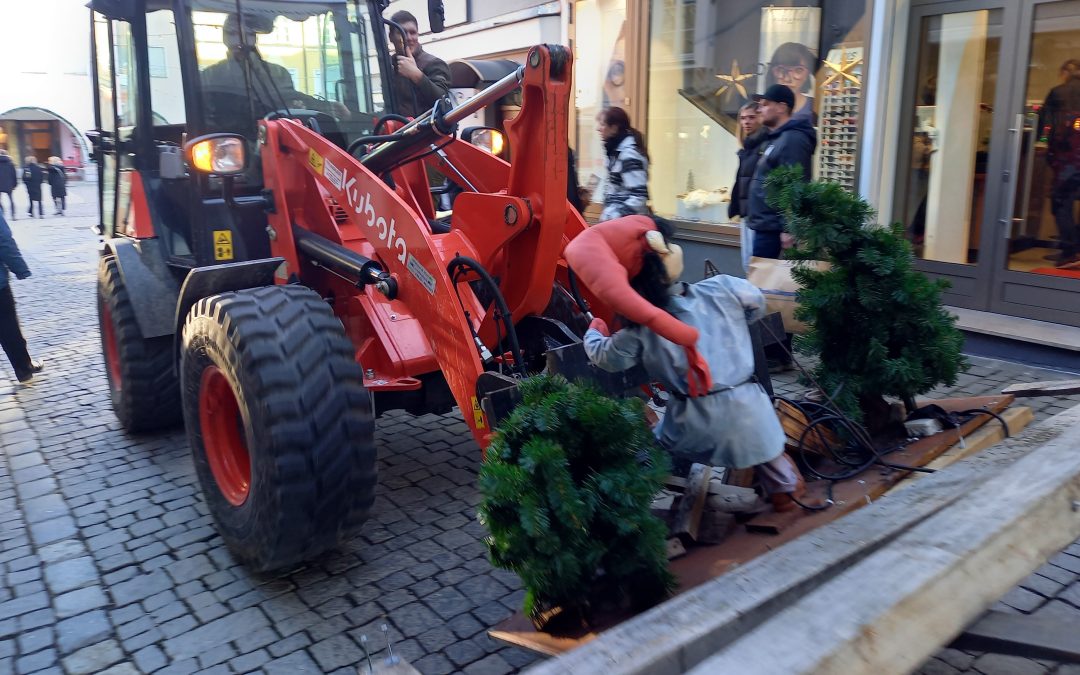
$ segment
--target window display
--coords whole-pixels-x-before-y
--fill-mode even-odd
[[[738,111],[771,84],[785,84],[795,93],[794,117],[805,117],[817,127],[822,142],[814,163],[815,174],[854,189],[863,65],[864,18],[868,4],[865,0],[826,0],[806,6],[779,6],[759,0],[730,0],[723,3],[686,2],[682,0],[661,0],[650,3],[647,139],[650,158],[650,193],[654,212],[685,222],[718,225],[738,223],[737,208],[728,208],[735,191],[741,144],[738,128]]]

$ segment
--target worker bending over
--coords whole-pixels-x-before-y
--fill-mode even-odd
[[[658,442],[677,459],[739,469],[754,466],[762,485],[777,510],[792,510],[803,488],[801,474],[784,452],[785,436],[768,395],[754,377],[754,357],[748,325],[765,316],[765,301],[761,292],[745,280],[722,274],[690,285],[678,280],[683,270],[681,247],[670,242],[674,230],[663,220],[637,215],[600,223],[578,236],[565,249],[566,260],[585,285],[629,324],[611,335],[604,320],[595,319],[584,337],[584,347],[591,362],[609,372],[620,372],[640,364],[652,380],[657,381],[670,393],[666,413],[654,430]]]

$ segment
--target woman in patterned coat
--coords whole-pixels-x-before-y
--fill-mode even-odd
[[[597,117],[597,130],[604,143],[607,159],[608,176],[604,197],[604,207],[600,217],[601,221],[637,214],[648,214],[648,157],[642,133],[632,127],[627,113],[620,107],[609,107],[601,111]]]

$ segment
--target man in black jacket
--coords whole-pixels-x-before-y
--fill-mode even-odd
[[[767,130],[765,138],[758,147],[759,157],[750,185],[747,226],[752,232],[752,255],[758,257],[779,258],[782,249],[790,247],[793,243],[791,236],[787,233],[783,215],[768,205],[766,201],[765,180],[772,171],[780,166],[797,165],[802,166],[807,182],[811,177],[811,159],[816,147],[816,132],[808,120],[790,118],[795,103],[794,95],[789,87],[778,84],[769,87],[764,94],[755,97],[758,102],[762,123]]]
[[[1080,60],[1070,58],[1062,66],[1060,71],[1063,83],[1051,89],[1040,112],[1040,129],[1047,137],[1047,161],[1053,171],[1054,176],[1051,192],[1052,209],[1059,232],[1061,250],[1058,254],[1048,257],[1060,267],[1076,262],[1080,251],[1080,229],[1077,225],[1074,215],[1075,202],[1080,198],[1080,117]]]

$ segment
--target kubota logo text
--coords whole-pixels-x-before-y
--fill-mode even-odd
[[[373,230],[373,234],[389,248],[398,250],[398,260],[404,265],[408,257],[407,243],[395,232],[395,221],[392,217],[389,222],[382,216],[376,213],[370,193],[360,194],[355,177],[348,177],[343,187],[348,205],[353,209],[358,216],[367,216],[366,225]]]

